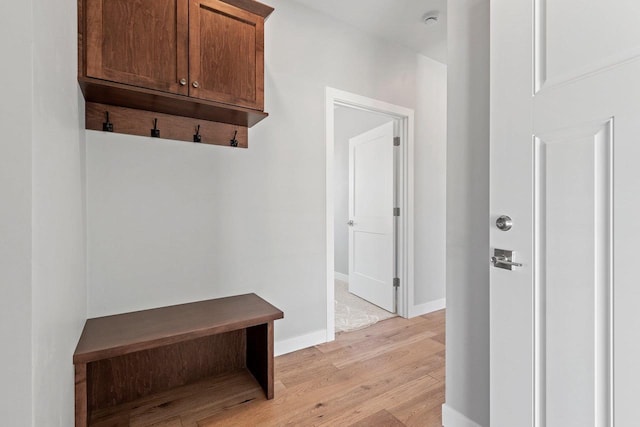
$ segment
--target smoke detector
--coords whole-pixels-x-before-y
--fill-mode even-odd
[[[435,11],[432,12],[429,12],[424,15],[422,19],[423,19],[423,23],[427,26],[433,26],[439,23],[439,12]]]

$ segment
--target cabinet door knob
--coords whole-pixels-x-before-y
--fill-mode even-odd
[[[198,88],[199,86],[199,85],[198,81],[194,81],[192,84],[192,85],[194,88]]]
[[[182,78],[179,82],[181,86],[185,86],[187,84],[187,80],[184,78]]]

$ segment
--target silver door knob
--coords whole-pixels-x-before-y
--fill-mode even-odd
[[[508,231],[512,228],[513,224],[512,220],[509,216],[505,215],[501,215],[496,221],[496,224],[497,228],[503,231]]]
[[[354,221],[353,220],[349,220],[347,223],[347,225],[352,226],[354,225]]]
[[[192,85],[194,88],[198,88],[199,86],[199,85],[198,81],[194,81],[192,84]]]
[[[179,82],[181,86],[186,86],[187,82],[188,81],[184,78],[182,78]]]

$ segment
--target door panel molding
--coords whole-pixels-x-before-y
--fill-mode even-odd
[[[595,56],[589,61],[561,73],[550,73],[549,68],[548,31],[549,13],[548,0],[534,0],[534,24],[533,28],[534,54],[534,84],[533,93],[537,94],[541,91],[582,79],[624,64],[640,59],[640,48],[630,48],[612,52],[602,56]],[[598,27],[598,21],[591,23],[594,27]]]
[[[561,425],[569,418],[574,423],[578,420],[581,425],[612,426],[613,405],[613,173],[614,119],[533,136],[534,154],[534,310],[534,425],[539,427]],[[564,238],[564,232],[571,236],[582,235],[583,239],[577,242]],[[573,208],[570,222],[561,213]],[[594,408],[592,413],[584,412],[585,407]],[[572,399],[562,399],[570,393]]]

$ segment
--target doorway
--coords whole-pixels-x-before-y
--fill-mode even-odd
[[[391,278],[395,276],[396,267],[394,255],[396,244],[392,209],[395,205],[396,172],[394,139],[397,120],[385,114],[338,105],[334,109],[334,210],[335,304],[335,332],[347,332],[367,327],[379,321],[395,316],[397,297]]]
[[[410,109],[331,88],[326,88],[326,173],[327,273],[327,341],[335,340],[335,313],[336,279],[348,279],[349,272],[345,258],[353,257],[353,253],[345,257],[347,245],[344,232],[348,221],[344,221],[336,211],[344,211],[344,194],[337,200],[338,191],[334,185],[334,180],[340,166],[337,159],[341,159],[344,168],[344,157],[348,157],[348,139],[384,125],[392,127],[393,137],[389,142],[393,152],[393,167],[396,177],[393,190],[394,195],[388,211],[398,216],[392,216],[395,241],[393,249],[393,272],[388,279],[388,287],[389,296],[393,295],[393,309],[399,316],[408,317],[408,308],[413,296],[413,278],[411,274],[413,259],[412,246],[413,211],[413,178],[412,174],[413,128],[414,111]],[[347,126],[343,126],[341,120],[348,120]],[[353,238],[354,229],[347,229]]]

